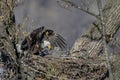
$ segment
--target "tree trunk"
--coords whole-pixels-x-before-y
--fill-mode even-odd
[[[77,40],[71,50],[72,56],[76,56],[79,57],[77,56],[93,57],[97,56],[102,53],[103,50],[102,37],[103,36],[102,33],[100,25],[99,27],[100,21],[99,19],[92,23],[91,25],[87,32],[82,35],[83,36],[78,39]],[[107,40],[105,40],[109,43],[116,33],[120,27],[120,21],[119,23],[120,19],[120,0],[108,0],[104,8],[103,9],[104,17],[106,32],[106,36]],[[78,53],[79,51],[79,54],[76,54],[76,52]]]

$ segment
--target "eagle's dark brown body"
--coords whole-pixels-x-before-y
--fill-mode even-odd
[[[35,53],[39,52],[44,48],[40,46],[42,45],[40,44],[43,44],[43,40],[44,42],[45,40],[50,42],[50,44],[51,48],[49,49],[55,49],[53,48],[58,47],[62,50],[66,48],[66,44],[65,39],[58,34],[56,34],[53,30],[45,29],[45,27],[41,27],[39,28],[38,28],[34,30],[33,31],[30,35],[26,36],[21,45],[21,50],[26,51],[31,51],[29,52]]]

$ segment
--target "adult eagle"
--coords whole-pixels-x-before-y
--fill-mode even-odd
[[[43,50],[44,48],[48,48],[50,50],[55,49],[53,48],[57,47],[62,50],[66,49],[66,42],[64,38],[60,35],[54,32],[53,30],[47,29],[43,26],[44,27],[40,27],[34,30],[33,31],[30,35],[26,36],[21,45],[21,50],[25,51],[29,51],[30,53],[37,54]]]

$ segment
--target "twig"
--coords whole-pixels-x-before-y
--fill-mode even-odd
[[[106,32],[105,25],[104,18],[102,10],[102,5],[101,0],[97,0],[98,9],[99,11],[101,24],[103,37],[103,42],[104,52],[106,56],[106,62],[107,66],[110,76],[110,80],[114,80],[113,73],[112,73],[110,61],[108,52],[107,48],[106,37],[105,38]]]
[[[67,0],[60,0],[58,1],[56,2],[60,3],[60,1],[61,1],[61,4],[64,3],[65,4],[64,7],[66,8],[71,7],[76,8],[84,12],[97,18],[98,20],[99,18],[99,16],[94,13],[89,11],[89,8],[86,8],[86,9],[79,6],[72,2]],[[60,5],[62,6],[63,6],[63,5]]]
[[[31,66],[33,65],[29,65],[22,61],[23,66],[27,68],[28,69],[30,69],[34,72],[36,72],[40,74],[46,75],[46,76],[55,78],[59,79],[59,77],[52,75],[41,72],[34,67]],[[26,73],[27,73],[27,72],[26,71]]]

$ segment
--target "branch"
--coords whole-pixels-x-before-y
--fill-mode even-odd
[[[105,37],[106,33],[105,24],[102,10],[102,5],[101,0],[97,0],[97,3],[99,11],[101,24],[100,25],[102,29],[103,38],[103,42],[104,52],[106,56],[106,62],[109,72],[110,76],[110,80],[114,80],[113,74],[111,73],[113,73],[111,69],[110,59],[109,58],[109,54],[107,49],[106,36]]]
[[[16,32],[15,21],[14,8],[15,0],[1,0],[0,3],[0,9],[3,17],[3,21],[1,21],[1,25],[0,26],[2,30],[1,29],[1,33],[5,36],[2,36],[6,38],[6,40],[4,40],[4,43],[5,47],[0,51],[3,51],[3,58],[2,60],[4,61],[2,61],[5,65],[3,73],[6,73],[4,74],[2,75],[5,76],[7,75],[8,77],[7,76],[7,80],[8,78],[11,79],[11,77],[18,76],[15,78],[20,79],[21,79],[21,75],[22,76],[20,69],[21,71],[20,64],[20,59],[19,55],[20,55],[17,50],[16,43],[17,45],[17,38],[16,34],[17,34]],[[9,65],[10,67],[10,68],[8,67]],[[10,54],[9,56],[7,55]],[[14,63],[16,64],[11,64]],[[5,48],[5,52],[4,50]],[[6,58],[7,56],[7,60]],[[7,62],[9,63],[6,63]]]
[[[58,0],[60,1],[56,1],[63,7],[66,8],[71,7],[76,8],[88,14],[93,16],[98,19],[99,19],[99,16],[94,13],[89,11],[89,8],[85,8],[87,9],[81,7],[70,1],[66,0]]]

